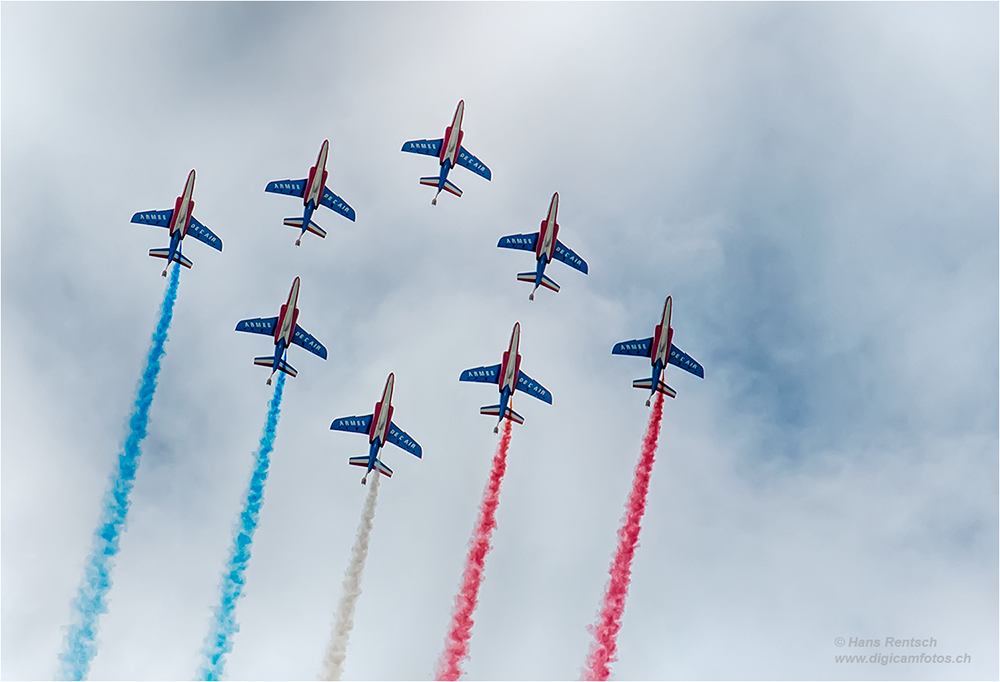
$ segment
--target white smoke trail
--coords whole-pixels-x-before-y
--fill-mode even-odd
[[[339,602],[335,620],[323,664],[322,680],[341,680],[350,634],[353,628],[356,603],[361,593],[361,583],[369,547],[369,543],[376,506],[378,489],[381,476],[376,469],[370,479],[369,488],[354,544],[350,563],[345,573],[343,585],[343,594]]]

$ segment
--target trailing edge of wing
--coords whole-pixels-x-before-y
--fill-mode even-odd
[[[192,215],[188,229],[187,234],[215,249],[221,252],[223,248],[222,240],[209,229],[198,221]]]
[[[131,219],[132,223],[144,224],[164,227],[168,227],[173,213],[173,209],[161,211],[148,211],[138,212],[133,215]]]
[[[372,414],[361,416],[350,416],[337,419],[332,422],[330,429],[335,430],[368,434],[373,416]],[[367,466],[367,456],[365,460]]]
[[[409,452],[418,458],[422,458],[422,451],[419,444],[392,422],[390,422],[390,429],[387,437],[388,441]]]
[[[668,359],[668,363],[679,367],[701,378],[704,378],[704,368],[695,360],[671,343],[671,351]]]
[[[274,327],[277,321],[277,317],[269,318],[256,318],[243,320],[238,323],[235,330],[238,331],[254,333],[271,336],[274,334]]]
[[[519,370],[516,389],[520,390],[549,404],[552,404],[552,398],[551,393],[540,384],[529,377],[523,372]]]
[[[459,381],[490,383],[497,384],[499,375],[500,365],[485,366],[464,370],[460,377]]]
[[[434,139],[432,140],[424,139],[422,140],[416,140],[405,142],[402,147],[401,151],[426,155],[431,156],[439,156],[442,139]]]
[[[327,349],[320,342],[307,332],[300,326],[296,324],[294,333],[291,342],[302,347],[323,359],[327,359]]]
[[[509,235],[499,239],[497,246],[501,248],[517,249],[529,251],[535,251],[539,234],[537,233]]]
[[[652,337],[644,339],[639,339],[621,342],[615,345],[612,351],[612,354],[628,355],[648,357],[651,357]]]
[[[355,221],[356,214],[354,209],[326,187],[324,187],[320,203],[330,209],[342,215],[351,221]]]
[[[271,181],[265,188],[265,192],[268,192],[300,197],[301,199],[304,195],[307,179],[301,179],[299,180],[291,180]]]
[[[491,180],[491,170],[477,158],[469,152],[464,147],[460,147],[459,155],[457,163],[472,171],[488,180]]]
[[[554,257],[572,267],[585,274],[588,274],[588,267],[587,263],[570,249],[557,239]]]

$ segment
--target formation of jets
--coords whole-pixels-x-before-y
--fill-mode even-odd
[[[244,319],[238,323],[235,330],[271,336],[275,347],[272,354],[253,358],[253,364],[272,368],[266,384],[270,385],[278,370],[294,378],[298,371],[287,362],[288,350],[293,343],[326,360],[327,348],[298,324],[300,279],[295,277],[287,299],[275,317]],[[497,384],[500,403],[481,407],[480,413],[499,418],[493,432],[497,432],[504,419],[523,425],[524,418],[513,409],[513,392],[520,391],[552,405],[552,393],[520,370],[520,323],[515,322],[507,350],[503,352],[500,363],[464,370],[458,379],[462,381]],[[393,472],[379,457],[380,449],[389,442],[421,459],[421,446],[392,421],[394,373],[388,374],[381,401],[376,403],[372,414],[337,418],[331,425],[331,430],[365,433],[369,438],[369,455],[349,458],[349,464],[366,468],[362,485],[373,470],[389,478]],[[558,239],[559,193],[555,192],[538,231],[500,237],[497,247],[535,252],[536,270],[517,274],[517,280],[534,284],[528,300],[533,300],[539,286],[557,293],[561,287],[545,273],[547,265],[558,260],[586,275],[590,271],[587,262]],[[634,380],[633,387],[676,398],[676,391],[663,381],[664,368],[670,363],[703,379],[704,367],[673,344],[672,299],[668,296],[652,337],[621,342],[614,346],[611,354],[650,357],[651,376]],[[354,209],[326,186],[329,140],[323,140],[315,166],[310,167],[307,178],[271,181],[264,191],[298,197],[303,201],[303,216],[285,218],[283,224],[301,230],[295,243],[298,247],[306,231],[325,239],[327,232],[311,219],[319,206],[326,207],[353,222],[356,217]],[[401,151],[437,157],[440,168],[437,176],[420,177],[420,184],[437,188],[431,203],[435,206],[442,191],[461,197],[463,192],[449,178],[449,172],[460,165],[491,181],[491,170],[462,145],[464,134],[462,128],[465,100],[459,102],[452,120],[441,138],[406,141]],[[182,241],[187,234],[221,252],[222,240],[193,217],[195,170],[191,170],[183,191],[170,210],[137,212],[130,222],[169,228],[169,248],[151,248],[148,255],[168,261],[163,276],[172,261],[190,269],[193,262],[182,253]]]

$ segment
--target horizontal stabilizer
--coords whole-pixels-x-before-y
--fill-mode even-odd
[[[369,462],[369,456],[359,456],[357,457],[351,457],[348,464],[356,466],[367,467]]]
[[[172,262],[177,262],[185,267],[190,269],[194,263],[191,260],[179,253],[175,252],[173,257]],[[169,249],[150,249],[149,254],[151,257],[155,257],[165,259],[169,259]]]
[[[380,460],[376,458],[375,463],[375,468],[383,475],[387,477],[392,477],[392,470]]]
[[[297,376],[297,370],[285,361],[283,360],[279,360],[277,369],[293,377]],[[274,367],[274,360],[273,356],[264,356],[254,358],[254,364],[259,366]]]
[[[517,280],[519,281],[533,283],[536,281],[536,272],[525,272],[523,273],[517,273]]]
[[[555,292],[559,292],[560,286],[543,273],[542,278],[541,285]]]
[[[310,232],[317,235],[322,238],[326,237],[327,232],[313,221],[310,220],[306,229]],[[296,228],[301,230],[303,223],[303,219],[299,217],[284,218],[284,225]]]
[[[499,416],[500,410],[500,405],[493,405],[489,406],[485,406],[481,407],[481,414],[491,416]],[[504,417],[510,419],[519,424],[523,424],[524,418],[513,410],[512,408],[508,407],[505,412]]]
[[[443,189],[447,191],[457,197],[462,197],[462,190],[455,185],[449,180],[445,179]]]
[[[676,391],[672,388],[661,381],[658,380],[656,390],[659,392],[671,398],[676,398]],[[641,389],[650,390],[652,389],[652,378],[646,378],[644,379],[637,379],[633,381],[633,387]]]
[[[439,183],[439,176],[429,176],[427,177],[421,177],[419,181],[422,185],[434,187],[437,187]]]

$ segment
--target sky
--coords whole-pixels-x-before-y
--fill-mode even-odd
[[[91,679],[189,679],[194,675],[272,391],[251,359],[273,348],[264,337],[233,332],[239,319],[274,316],[300,276],[299,323],[330,349],[326,362],[294,346],[272,462],[227,673],[231,679],[314,679],[320,666],[366,491],[347,459],[368,452],[362,436],[328,430],[333,418],[371,413],[390,371],[396,373],[393,420],[423,447],[422,461],[390,445],[382,457],[395,475],[381,485],[368,562],[344,670],[349,679],[430,679],[443,642],[496,439],[479,407],[498,401],[494,387],[457,382],[462,369],[498,363],[516,320],[521,324],[522,369],[554,394],[551,406],[519,393],[513,404],[526,421],[515,427],[465,673],[469,679],[579,679],[649,411],[631,381],[649,373],[647,360],[609,354],[615,342],[651,336],[667,295],[673,295],[674,342],[706,368],[704,381],[671,366],[664,377],[679,395],[667,404],[613,675],[618,679],[994,679],[998,677],[998,470],[1000,17],[997,3],[3,3],[0,9],[2,428],[0,432],[0,677],[51,680],[163,296],[162,262],[145,254],[168,243],[165,229],[128,223],[135,211],[169,208],[196,168],[195,215],[224,241],[223,253],[186,239],[192,270],[184,270]],[[302,239],[280,221],[302,212],[299,199],[262,192],[269,180],[305,178],[324,139],[330,139],[328,186],[358,211],[355,224],[323,208],[314,217],[329,235]],[[466,102],[463,145],[492,169],[492,182],[459,168],[450,177],[465,194],[439,198],[417,180],[439,168],[432,158],[399,153],[404,140],[441,137],[460,99]],[[500,236],[536,231],[558,190],[560,239],[589,263],[588,276],[556,262],[545,272],[563,287],[535,295],[514,275],[535,268],[530,254],[495,248]],[[913,652],[885,647],[886,638],[934,638],[926,653],[971,657],[962,664],[837,664],[836,655]],[[881,639],[879,650],[835,645],[840,638]]]

